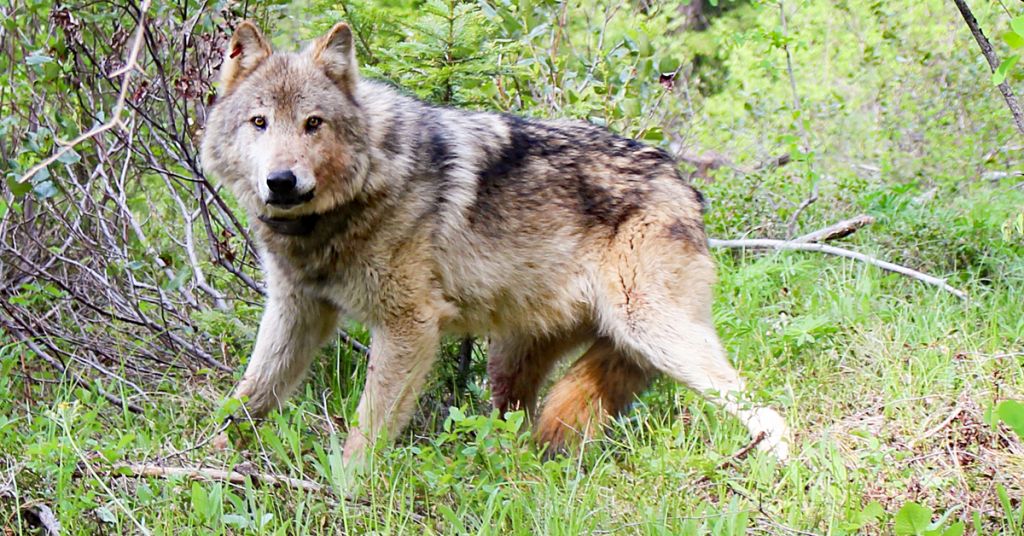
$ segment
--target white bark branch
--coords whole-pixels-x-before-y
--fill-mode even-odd
[[[962,299],[968,298],[966,293],[947,284],[945,280],[899,265],[872,257],[862,253],[823,244],[809,243],[771,239],[742,239],[732,240],[708,239],[709,247],[716,248],[751,249],[765,249],[807,251],[811,251],[829,254],[856,260],[936,286]]]

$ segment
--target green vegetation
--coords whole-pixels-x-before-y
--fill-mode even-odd
[[[412,425],[395,445],[378,451],[364,475],[345,472],[340,449],[361,388],[365,358],[342,341],[324,352],[306,385],[285,410],[260,423],[242,423],[237,448],[219,452],[208,445],[229,409],[219,404],[239,375],[258,323],[260,297],[227,268],[258,278],[240,230],[214,209],[209,241],[200,215],[185,223],[178,202],[188,204],[201,170],[190,158],[194,121],[201,122],[214,64],[167,61],[168,76],[185,105],[152,124],[138,118],[133,142],[149,147],[105,168],[127,131],[82,144],[23,185],[16,180],[54,150],[54,138],[69,139],[108,120],[119,86],[84,72],[83,46],[125,58],[135,10],[70,5],[77,30],[48,2],[17,2],[3,11],[0,143],[8,188],[0,194],[0,297],[0,533],[39,534],[41,504],[52,510],[66,534],[585,534],[880,533],[902,535],[1024,534],[1024,186],[1021,138],[964,21],[951,2],[799,1],[770,2],[731,2],[710,11],[706,30],[685,30],[676,2],[426,1],[307,1],[296,4],[152,6],[149,17],[173,29],[192,24],[191,55],[223,45],[224,31],[244,14],[261,21],[280,48],[318,35],[340,18],[353,23],[364,75],[389,80],[433,102],[547,116],[586,118],[672,151],[710,202],[707,224],[711,237],[793,237],[864,212],[877,220],[837,244],[942,277],[971,296],[964,302],[931,286],[855,262],[815,253],[760,253],[714,250],[721,270],[714,318],[725,342],[758,399],[771,402],[787,419],[794,434],[793,460],[785,467],[757,452],[736,456],[751,441],[740,424],[679,385],[660,379],[607,434],[569,455],[544,460],[519,413],[502,419],[490,411],[483,342],[478,346],[466,390],[457,390],[455,357],[444,361]],[[63,310],[83,289],[20,276],[9,250],[40,256],[19,225],[30,213],[69,205],[86,180],[118,182],[122,163],[137,179],[120,186],[146,240],[117,219],[124,250],[98,272],[180,305],[184,320],[158,318],[232,368],[226,373],[158,333],[113,320],[104,323]],[[115,465],[144,463],[287,476],[318,484],[322,489],[132,476]],[[63,375],[16,334],[27,314],[68,336],[30,339],[67,363]],[[974,1],[975,14],[990,37],[1008,33],[1020,7]],[[136,81],[125,118],[154,110]],[[78,352],[86,339],[118,350],[105,357]],[[143,408],[138,415],[102,397],[98,386]],[[194,228],[198,260],[189,262],[181,228]],[[139,74],[159,96],[155,65],[145,58]],[[183,34],[169,32],[142,56],[174,47]],[[222,290],[229,303],[219,310],[200,283]],[[999,76],[1021,89],[1019,68],[1010,63]],[[992,40],[1001,56],[1012,56],[1013,37]],[[66,237],[39,232],[52,252]],[[159,317],[160,298],[139,313]],[[158,366],[148,356],[171,356],[172,365]],[[60,95],[92,88],[76,102]],[[346,332],[367,343],[359,325]],[[85,233],[103,226],[86,218]]]

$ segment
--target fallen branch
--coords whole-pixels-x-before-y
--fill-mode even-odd
[[[951,286],[942,279],[899,265],[872,257],[865,254],[837,247],[822,244],[770,239],[740,239],[732,240],[708,239],[709,247],[716,248],[751,249],[765,249],[807,251],[812,251],[844,257],[866,263],[888,271],[898,273],[940,288],[962,299],[968,298],[966,293]]]
[[[875,220],[872,216],[862,214],[853,218],[841,221],[825,228],[802,235],[793,239],[792,242],[801,243],[812,243],[825,242],[838,239],[843,238],[855,232],[859,229],[875,222]]]
[[[330,489],[320,484],[307,480],[277,475],[248,472],[231,471],[207,468],[193,468],[161,466],[152,464],[116,464],[110,468],[110,472],[129,476],[142,477],[171,478],[181,477],[197,481],[215,481],[243,485],[250,479],[255,483],[275,487],[292,488],[317,493],[332,493]]]
[[[995,72],[1000,65],[1000,61],[991,44],[980,28],[976,19],[964,0],[953,0],[978,44],[992,71]],[[1024,113],[1007,81],[1005,80],[997,86],[1002,94],[1020,132],[1024,135]]]

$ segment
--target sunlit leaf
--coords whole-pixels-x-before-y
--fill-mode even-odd
[[[1019,59],[1019,55],[1013,55],[1003,60],[1003,61],[993,73],[992,80],[995,85],[999,85],[1005,80],[1010,69],[1016,64]]]

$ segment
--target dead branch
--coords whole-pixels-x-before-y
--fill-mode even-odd
[[[978,44],[990,67],[991,71],[995,72],[999,65],[1000,61],[991,44],[980,28],[977,21],[965,0],[953,0]],[[997,86],[1003,96],[1006,103],[1014,118],[1018,130],[1024,135],[1024,113],[1006,79]]]
[[[110,402],[137,414],[143,413],[143,409],[136,404],[125,401],[101,388],[98,384],[94,385],[89,382],[76,373],[70,370],[58,359],[43,349],[31,339],[25,336],[19,327],[5,320],[0,315],[0,323],[6,331],[11,333],[37,355],[60,372],[68,377],[77,385],[88,390],[94,389],[102,396]],[[0,300],[0,304],[6,312],[7,308]]]
[[[312,481],[279,475],[257,473],[253,471],[240,472],[208,468],[192,468],[163,466],[151,464],[115,464],[110,469],[109,473],[140,477],[171,478],[184,478],[197,481],[213,481],[226,482],[239,485],[244,485],[248,479],[255,483],[275,487],[297,489],[310,492],[332,494],[331,490],[327,487]]]
[[[812,191],[808,197],[804,199],[791,216],[787,224],[787,239],[791,239],[795,233],[797,224],[801,215],[808,207],[819,199],[819,186],[817,182],[812,186]]]
[[[792,242],[801,243],[814,243],[831,241],[843,238],[855,232],[859,229],[875,222],[875,219],[871,216],[862,214],[852,218],[838,222],[825,228],[808,233],[792,239]]]
[[[745,458],[761,443],[767,438],[767,433],[762,431],[752,439],[752,441],[716,465],[715,469],[720,470],[733,465],[737,462]],[[696,484],[710,482],[710,475],[703,475],[693,483]]]
[[[959,298],[964,299],[968,297],[966,293],[951,286],[942,279],[899,265],[878,259],[862,253],[823,244],[809,243],[772,239],[740,239],[732,240],[708,239],[709,246],[713,248],[760,249],[811,251],[834,255],[859,261],[933,285],[953,294]]]

